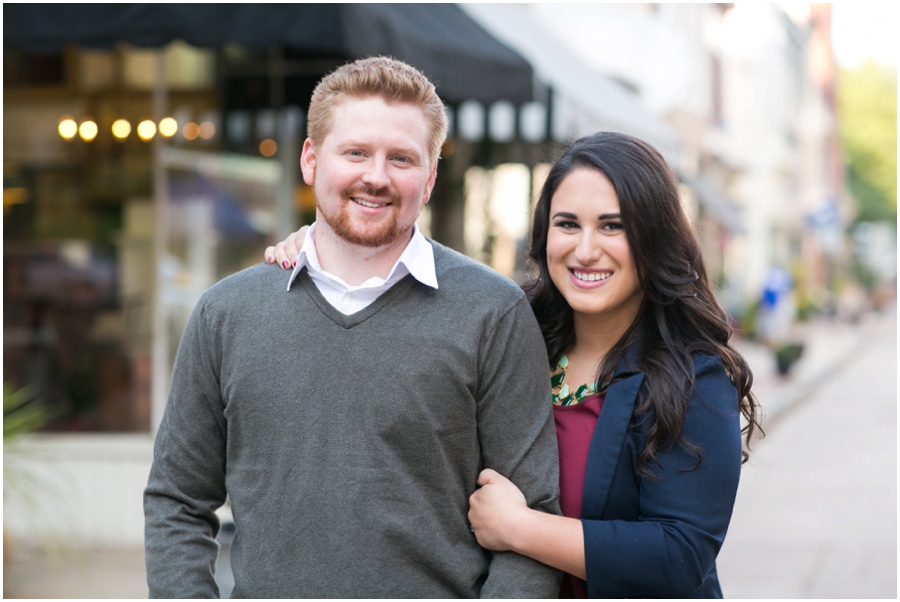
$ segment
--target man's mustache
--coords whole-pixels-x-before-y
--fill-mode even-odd
[[[344,198],[349,200],[351,197],[362,196],[383,200],[395,205],[400,204],[400,196],[388,187],[381,188],[377,188],[367,185],[360,185],[346,190],[343,195]]]

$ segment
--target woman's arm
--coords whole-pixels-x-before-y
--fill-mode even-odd
[[[291,234],[283,241],[278,243],[274,246],[267,247],[264,253],[266,263],[271,264],[276,263],[284,269],[291,269],[295,266],[297,257],[305,239],[309,226],[303,226],[297,231]]]
[[[583,532],[580,520],[553,515],[530,509],[517,486],[494,470],[486,469],[479,476],[478,483],[481,487],[470,498],[469,520],[478,541],[482,547],[495,551],[513,551],[584,579],[586,575]]]
[[[703,460],[698,467],[695,455],[676,445],[657,454],[658,464],[650,464],[658,479],[636,476],[632,468],[645,439],[638,433],[631,433],[620,456],[614,479],[603,508],[603,520],[583,519],[588,595],[592,597],[637,597],[668,598],[692,596],[713,597],[722,595],[715,582],[704,584],[714,566],[731,518],[741,469],[740,417],[736,390],[716,358],[703,357],[695,359],[696,383],[684,421],[683,434],[688,441],[702,450]]]
[[[623,452],[603,515],[614,515],[610,520],[575,520],[529,510],[520,491],[513,483],[489,468],[481,473],[478,483],[482,486],[470,498],[469,520],[480,546],[497,551],[512,550],[586,580],[591,597],[685,597],[694,594],[712,569],[730,520],[739,479],[741,459],[740,426],[736,391],[717,360],[709,358],[697,361],[696,386],[685,421],[684,433],[688,441],[704,450],[704,461],[695,469],[696,457],[677,446],[657,454],[660,466],[654,468],[660,479],[639,478],[632,472],[634,456]],[[628,514],[630,518],[614,519],[616,514]],[[639,444],[632,452],[640,453]]]

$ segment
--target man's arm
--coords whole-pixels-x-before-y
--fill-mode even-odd
[[[217,598],[219,594],[214,575],[219,546],[214,539],[220,527],[214,511],[225,502],[225,423],[218,383],[216,363],[211,358],[216,354],[208,342],[203,299],[190,318],[179,347],[166,407],[154,447],[154,459],[144,497],[145,523],[145,557],[150,598]]]
[[[526,300],[522,299],[498,321],[493,331],[485,333],[480,350],[481,373],[478,391],[478,428],[484,466],[505,475],[520,488],[530,508],[554,514],[560,514],[558,502],[559,464],[555,430],[552,415],[549,368],[544,342],[531,309]],[[510,552],[493,552],[489,575],[482,589],[481,597],[504,597],[527,598],[558,596],[561,573],[532,559]]]

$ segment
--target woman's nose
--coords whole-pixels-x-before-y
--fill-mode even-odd
[[[588,232],[583,232],[580,236],[575,251],[575,258],[581,264],[587,266],[596,263],[602,255],[602,246],[595,236]]]

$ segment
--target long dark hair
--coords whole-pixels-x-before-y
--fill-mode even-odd
[[[682,445],[697,456],[698,466],[703,458],[702,451],[682,437],[682,427],[693,384],[693,354],[698,352],[719,357],[738,392],[739,408],[748,423],[743,429],[748,443],[759,425],[759,406],[751,391],[753,376],[744,358],[727,344],[732,333],[725,311],[719,306],[708,283],[700,246],[680,203],[676,177],[663,158],[651,145],[633,137],[619,133],[601,132],[575,141],[551,168],[535,210],[529,256],[540,269],[537,278],[525,286],[544,337],[552,368],[575,341],[572,309],[550,279],[546,256],[551,200],[562,180],[576,169],[597,169],[612,183],[619,200],[621,218],[644,295],[642,305],[632,325],[607,354],[598,368],[597,382],[611,381],[618,362],[624,357],[636,363],[629,368],[646,374],[634,415],[652,420],[637,467],[643,475],[653,476],[649,465],[656,462],[657,453],[673,445]]]

